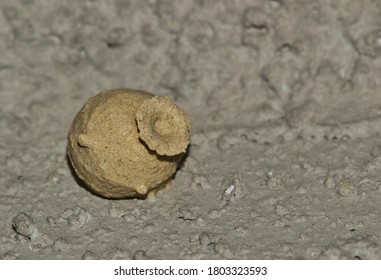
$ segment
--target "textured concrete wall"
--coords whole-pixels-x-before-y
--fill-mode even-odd
[[[0,259],[178,258],[247,258],[272,259],[297,258],[308,259],[325,258],[380,258],[381,145],[380,141],[381,113],[380,77],[381,73],[381,2],[349,0],[232,1],[94,0],[82,1],[66,0],[0,0]],[[174,181],[174,187],[146,200],[107,200],[95,196],[82,187],[70,170],[66,156],[67,134],[71,121],[87,99],[105,88],[127,87],[147,90],[159,95],[168,95],[189,113],[193,126],[192,146]]]

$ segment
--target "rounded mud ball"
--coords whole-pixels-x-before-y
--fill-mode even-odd
[[[115,89],[104,91],[88,100],[75,118],[69,132],[68,141],[68,155],[72,165],[77,174],[91,190],[101,196],[109,198],[146,197],[149,192],[155,192],[164,187],[169,186],[176,170],[185,153],[189,143],[191,125],[187,114],[173,103],[168,97],[159,97],[143,91],[128,89]]]

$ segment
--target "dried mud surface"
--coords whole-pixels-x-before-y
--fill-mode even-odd
[[[294,1],[188,1],[150,0],[67,1],[1,0],[0,8],[0,259],[381,259],[381,171],[381,84],[381,2],[348,0]],[[147,90],[159,95],[168,95],[189,113],[193,124],[192,146],[174,181],[174,187],[148,199],[107,200],[93,195],[78,182],[69,166],[66,154],[67,134],[72,120],[87,99],[105,88],[127,87]]]

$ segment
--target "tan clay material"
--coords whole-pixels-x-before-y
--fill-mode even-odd
[[[68,154],[71,162],[77,174],[92,191],[104,197],[111,198],[146,197],[149,192],[156,191],[162,187],[169,186],[179,164],[185,153],[189,143],[191,125],[187,114],[173,103],[168,97],[159,97],[143,91],[128,89],[115,89],[104,91],[88,100],[75,118],[70,130],[68,140]]]

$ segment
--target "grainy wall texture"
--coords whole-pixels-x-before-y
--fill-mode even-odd
[[[349,259],[381,259],[381,57],[381,1],[333,0],[246,1],[242,0],[203,1],[137,0],[66,0],[0,0],[0,259]],[[94,195],[79,182],[70,168],[66,155],[67,135],[72,120],[88,98],[105,89],[126,87],[146,90],[162,96],[169,96],[190,115],[193,131],[189,153],[177,173],[172,188],[147,199],[108,200]]]

